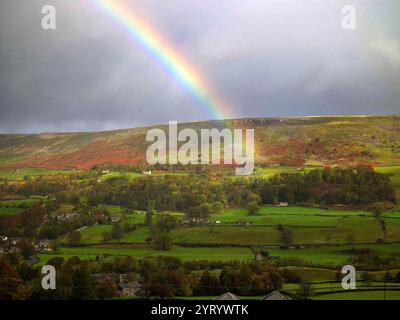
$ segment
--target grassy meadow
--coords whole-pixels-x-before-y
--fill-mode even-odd
[[[0,178],[11,180],[23,180],[27,176],[45,176],[49,175],[68,174],[74,172],[73,170],[63,169],[57,169],[35,168],[19,168],[21,169],[11,170],[0,170]]]
[[[347,263],[355,254],[351,253],[351,249],[368,250],[382,258],[400,258],[400,211],[399,207],[386,211],[380,220],[375,218],[372,213],[364,209],[337,207],[326,208],[290,206],[286,207],[272,206],[262,206],[257,214],[249,215],[245,208],[228,208],[217,214],[210,214],[208,223],[200,225],[180,225],[171,231],[172,247],[167,251],[157,250],[150,244],[151,229],[145,225],[145,212],[114,205],[100,205],[97,207],[107,209],[112,216],[118,215],[124,222],[136,225],[136,230],[124,233],[121,239],[104,241],[104,234],[112,232],[112,224],[87,226],[80,231],[82,245],[74,247],[68,245],[68,235],[57,238],[62,246],[56,251],[38,254],[39,261],[36,265],[45,265],[49,259],[56,257],[68,258],[76,256],[83,260],[91,260],[100,259],[109,261],[118,256],[131,256],[139,259],[150,256],[174,256],[186,261],[208,260],[213,261],[252,261],[256,259],[252,249],[268,251],[269,255],[278,261],[282,261],[305,281],[313,282],[314,299],[383,299],[383,292],[377,283],[372,282],[372,287],[365,286],[363,291],[355,292],[342,292],[339,286],[327,288],[327,284],[317,282],[330,281],[335,279],[336,267]],[[24,198],[0,198],[0,216],[10,216],[19,214],[26,208],[46,199],[46,197],[32,196]],[[10,180],[21,181],[26,176],[65,174],[73,170],[53,170],[28,168],[11,172],[1,171],[0,177]],[[253,176],[267,178],[279,172],[303,172],[314,169],[314,165],[304,167],[290,166],[257,168]],[[389,174],[392,184],[400,190],[400,166],[382,166],[374,169],[379,172]],[[138,173],[126,172],[114,172],[101,175],[100,181],[105,182],[117,178],[135,179],[143,175]],[[400,291],[387,291],[385,299],[400,299]],[[282,226],[291,232],[290,244],[284,241],[282,233]],[[283,289],[289,292],[298,289],[298,285],[285,283]],[[173,215],[179,220],[186,215],[182,212],[156,212]],[[153,173],[153,175],[186,175],[191,173],[173,172]],[[385,271],[372,271],[378,281],[383,279]],[[72,203],[63,203],[60,209],[70,209],[74,207]],[[395,274],[400,270],[392,270]],[[385,225],[384,231],[381,220]],[[333,293],[327,294],[330,289]]]

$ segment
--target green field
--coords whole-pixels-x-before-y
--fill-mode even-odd
[[[400,272],[400,208],[398,204],[376,219],[368,209],[370,205],[361,181],[370,187],[376,180],[377,194],[372,199],[394,200],[382,192],[388,188],[385,179],[365,180],[361,171],[353,169],[342,176],[334,174],[322,183],[317,183],[311,197],[293,196],[321,207],[297,207],[291,200],[288,207],[263,206],[256,215],[247,215],[246,204],[252,200],[252,192],[261,197],[270,192],[277,201],[292,198],[292,190],[285,185],[302,178],[297,176],[273,185],[258,183],[257,178],[269,179],[277,174],[288,173],[304,174],[309,171],[330,166],[340,168],[362,164],[374,166],[376,171],[388,175],[397,195],[400,196],[400,144],[399,117],[325,117],[235,120],[235,127],[255,127],[255,171],[251,177],[237,177],[232,166],[207,166],[204,171],[193,166],[187,171],[179,171],[180,166],[153,166],[152,176],[142,174],[147,128],[129,129],[104,132],[24,135],[1,135],[0,186],[2,191],[0,203],[0,217],[7,222],[0,232],[10,239],[20,237],[52,238],[59,235],[55,252],[35,252],[39,259],[38,265],[44,265],[53,257],[70,258],[77,255],[80,259],[113,262],[114,257],[129,256],[139,259],[146,257],[167,256],[180,258],[184,261],[255,261],[255,253],[267,253],[271,262],[281,269],[288,268],[304,281],[312,283],[313,294],[310,299],[400,299],[400,284],[388,283],[385,297],[381,282],[385,277],[387,267],[394,277]],[[152,228],[144,225],[146,213],[132,208],[145,208],[154,201],[155,208],[184,208],[194,212],[205,202],[221,201],[226,207],[221,214],[211,214],[206,223],[186,223],[183,212],[155,212],[153,222],[157,221],[157,214],[171,214],[180,222],[169,232],[172,242],[170,250],[162,251],[152,244],[151,231],[164,235],[161,224]],[[340,283],[336,282],[337,272],[345,264],[357,264],[357,291],[343,292]],[[121,239],[104,242],[104,235],[113,231],[112,219],[103,219],[100,208],[106,209],[112,216],[119,216],[123,225],[135,230],[123,234]],[[34,212],[19,219],[3,218],[17,214],[39,202],[46,203],[46,217],[39,222]],[[88,224],[79,230],[82,237],[82,246],[69,246],[66,232]],[[281,291],[293,294],[299,289],[298,279],[292,279],[292,283],[284,283]],[[211,273],[218,278],[224,265],[219,263],[204,264],[204,268],[212,268]],[[197,131],[216,123],[197,122],[188,124],[179,124],[181,128],[194,126]],[[112,270],[111,266],[92,263],[87,266],[94,272]],[[375,281],[361,282],[363,268],[368,268]],[[204,273],[203,267],[199,262],[194,270],[184,268],[198,278]],[[45,195],[54,193],[56,208],[48,197],[23,196],[36,193]],[[38,164],[63,170],[36,168],[9,169],[23,166],[34,166]],[[52,176],[47,179],[25,179],[27,177]],[[227,190],[235,190],[238,194],[219,194]],[[344,203],[353,203],[364,210],[352,208]],[[61,213],[77,212],[79,214],[61,217]],[[229,179],[245,179],[243,184],[234,182]],[[261,299],[262,296],[242,297],[242,299]],[[188,176],[190,179],[174,179],[173,176]],[[324,205],[343,201],[328,209]],[[384,201],[385,208],[392,208],[390,201]],[[191,299],[211,299],[215,297],[191,297]],[[53,175],[69,175],[70,179],[59,177]],[[123,204],[128,207],[101,204]],[[305,181],[306,188],[315,186]],[[351,190],[356,185],[360,194]],[[293,182],[297,194],[299,184]],[[156,179],[161,176],[172,176],[165,179]],[[140,268],[134,268],[132,272],[137,273]],[[236,205],[244,208],[227,208]],[[60,224],[53,229],[52,223]],[[90,225],[105,222],[109,224]]]
[[[103,243],[103,234],[106,232],[111,232],[112,228],[112,225],[100,225],[96,226],[91,226],[86,228],[80,232],[82,236],[82,242],[85,244],[94,244]],[[125,233],[121,240],[112,240],[108,242],[134,243],[145,243],[146,238],[149,236],[149,229],[146,227],[140,227],[136,230],[132,231],[128,233]],[[64,236],[64,242],[66,242],[65,238]]]
[[[23,180],[25,176],[34,176],[47,175],[68,174],[75,171],[71,170],[62,170],[56,169],[36,168],[21,168],[21,169],[10,171],[0,171],[0,178],[5,178],[9,180]]]
[[[400,166],[385,166],[381,167],[377,167],[373,169],[376,171],[382,173],[389,174],[391,182],[397,187],[400,187]]]
[[[165,171],[167,172],[156,172],[152,173],[151,177],[152,176],[186,176],[191,174],[191,172],[169,172]]]
[[[266,178],[274,176],[273,175],[285,172],[298,172],[300,173],[310,171],[321,167],[319,166],[272,166],[268,167],[256,167],[253,173],[254,176],[258,177],[262,177]]]
[[[101,181],[106,181],[111,179],[120,178],[132,179],[134,178],[147,176],[141,173],[129,172],[110,172],[112,173],[107,173],[102,175],[101,177]],[[153,176],[185,176],[190,174],[190,172],[154,172],[150,175]]]
[[[172,231],[171,235],[175,243],[197,243],[238,244],[249,245],[253,244],[257,245],[270,244],[278,244],[280,241],[280,234],[276,228],[272,227],[240,227],[220,226],[216,226],[211,228],[205,227],[190,227],[178,228]]]
[[[293,207],[278,207],[266,206],[261,208],[257,215],[249,215],[245,209],[230,209],[226,210],[221,214],[214,214],[209,217],[211,222],[220,221],[225,223],[246,222],[250,222],[255,225],[278,225],[278,224],[298,226],[310,226],[314,227],[323,226],[335,226],[340,218],[348,216],[366,216],[371,217],[370,213],[363,211],[350,211],[328,210],[315,208]]]
[[[136,230],[126,234],[124,234],[123,239],[122,237],[121,242],[128,242],[126,243],[133,242],[144,243],[149,236],[150,234],[148,227],[141,227]]]
[[[53,257],[60,256],[66,259],[74,256],[78,256],[82,259],[94,259],[98,256],[130,256],[138,258],[143,258],[147,256],[174,256],[186,260],[208,260],[212,261],[251,260],[255,258],[252,252],[249,248],[186,248],[177,246],[173,246],[169,251],[154,250],[151,245],[123,245],[111,244],[109,245],[102,245],[87,247],[65,248],[61,248],[59,253],[45,253],[39,254],[39,264],[43,264]]]
[[[0,201],[0,207],[13,208],[25,208],[30,207],[39,202],[46,199],[45,197],[37,196],[32,196],[28,198],[16,199],[4,200]]]
[[[110,232],[112,228],[112,225],[99,225],[97,226],[91,226],[86,228],[80,232],[82,237],[82,242],[88,244],[96,243],[100,243],[103,242],[103,233],[108,232]]]
[[[0,207],[0,216],[9,216],[18,214],[22,212],[24,210],[20,208],[18,208]]]
[[[383,299],[390,300],[400,300],[400,291],[391,291],[387,290],[386,293],[382,290],[378,290],[376,291],[357,291],[341,292],[330,294],[318,295],[311,297],[311,299],[320,300],[385,300]]]
[[[68,247],[62,247],[58,253],[39,254],[45,261],[54,256],[62,256],[67,258],[75,255],[85,259],[93,259],[98,255],[127,255],[140,258],[147,256],[174,256],[179,257],[185,260],[208,260],[213,261],[226,260],[255,260],[254,254],[250,248],[218,247],[189,247],[173,246],[170,251],[155,250],[151,245],[145,244],[99,244],[101,245],[77,247],[72,248]],[[343,265],[351,257],[350,253],[343,251],[354,248],[363,249],[368,248],[382,257],[400,257],[400,244],[376,245],[367,246],[359,245],[354,245],[326,246],[298,249],[264,248],[271,256],[283,259],[288,259],[294,263],[308,263],[330,265]],[[331,280],[323,277],[319,273],[318,280]],[[312,270],[308,270],[309,274],[311,274]]]
[[[121,178],[125,178],[130,179],[138,177],[143,176],[141,173],[127,172],[110,172],[112,173],[107,173],[102,175],[101,177],[101,181],[106,181],[110,179]]]
[[[127,210],[126,213],[126,220],[128,223],[135,224],[143,224],[145,221],[145,213],[137,210]],[[112,215],[124,216],[125,211],[123,207],[114,205],[101,205],[103,206],[98,206],[104,208],[109,211]]]
[[[250,216],[242,209],[233,209],[227,210],[222,214],[211,216],[210,221],[218,221],[222,223],[211,227],[205,226],[201,227],[181,228],[173,231],[173,237],[175,242],[208,243],[225,243],[251,245],[249,244],[266,245],[277,245],[282,244],[280,233],[274,226],[281,224],[289,226],[294,238],[293,244],[325,244],[346,243],[351,235],[355,243],[375,243],[379,238],[383,238],[383,233],[380,225],[376,219],[372,217],[370,213],[363,211],[342,211],[289,207],[285,208],[269,207],[263,207],[258,215]],[[392,218],[386,218],[388,228],[386,241],[398,241],[400,232],[400,220]],[[238,222],[250,222],[250,226],[240,226]]]
[[[374,170],[381,173],[388,174],[390,175],[390,180],[394,187],[396,192],[397,199],[399,199],[400,197],[400,166],[383,166],[381,167],[375,167]]]
[[[262,245],[277,246],[283,244],[281,232],[277,228],[278,224],[286,225],[291,230],[293,237],[292,245],[317,244],[346,244],[351,237],[351,243],[376,243],[378,239],[385,239],[380,223],[370,213],[363,211],[328,210],[313,208],[289,207],[271,207],[261,207],[260,214],[249,216],[244,209],[229,209],[220,214],[211,215],[210,219],[211,223],[207,225],[195,226],[183,226],[174,229],[171,234],[174,243],[182,243],[203,244]],[[386,242],[400,241],[400,215],[396,212],[390,212],[385,215],[386,229]],[[103,233],[111,231],[112,226],[92,226],[82,231],[83,241],[87,244],[102,243]],[[113,214],[125,217],[127,222],[134,224],[144,224],[145,214],[137,211],[125,211],[121,206],[103,206]],[[125,234],[120,242],[129,243],[144,243],[150,235],[148,228],[140,227],[136,230]],[[184,215],[180,212],[167,212],[179,218]],[[219,221],[218,225],[215,221]]]
[[[104,243],[103,238],[103,234],[107,232],[111,232],[112,228],[112,225],[100,225],[96,226],[91,226],[84,229],[80,232],[82,236],[82,244],[99,244]],[[124,235],[121,240],[112,240],[108,243],[145,243],[146,238],[149,236],[149,231],[147,227],[141,227],[136,230],[125,234]],[[63,243],[67,243],[66,237],[63,237],[62,240]]]

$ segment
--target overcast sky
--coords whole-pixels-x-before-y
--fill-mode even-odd
[[[198,70],[214,90],[230,107],[234,117],[256,117],[340,114],[398,114],[400,109],[400,1],[396,0],[219,0],[125,0],[134,3],[138,11]],[[172,120],[184,121],[207,119],[211,116],[191,95],[161,69],[127,33],[109,16],[88,0],[0,0],[0,133],[23,132],[106,130],[162,123]],[[41,9],[44,4],[53,4],[57,11],[57,30],[44,32],[41,27]],[[341,7],[346,4],[353,4],[357,11],[357,30],[344,30],[341,26]]]

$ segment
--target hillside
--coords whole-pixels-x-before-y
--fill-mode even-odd
[[[223,121],[196,122],[180,124],[179,129],[189,127],[198,130],[202,128],[221,128],[227,126],[237,128],[255,128],[256,163],[260,165],[328,165],[367,164],[376,166],[400,164],[400,116],[333,116],[331,117],[307,117],[242,119]],[[145,163],[145,151],[149,144],[145,140],[146,133],[149,128],[135,128],[104,132],[68,133],[18,134],[6,134],[0,135],[0,169],[11,169],[25,167],[39,167],[53,169],[65,169],[69,168],[88,169],[94,165],[109,162],[127,164]]]

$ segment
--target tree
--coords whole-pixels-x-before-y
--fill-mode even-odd
[[[79,205],[81,205],[83,207],[87,207],[88,205],[88,198],[85,196],[81,196],[79,199]]]
[[[25,259],[29,259],[30,256],[33,255],[34,251],[34,248],[32,244],[29,240],[25,239],[22,240],[17,243],[17,246],[20,250],[22,255]]]
[[[153,225],[153,229],[158,231],[161,232],[169,232],[176,227],[176,220],[172,215],[166,214],[164,214],[159,216],[154,226]]]
[[[0,300],[22,300],[28,298],[28,293],[25,287],[25,285],[20,276],[12,266],[7,262],[0,260]]]
[[[162,250],[166,250],[165,251],[170,249],[172,244],[172,240],[169,234],[169,233],[164,231],[156,235],[153,242],[156,249]]]
[[[374,203],[370,208],[370,212],[371,211],[375,218],[380,218],[383,214],[385,210],[384,204],[380,202],[376,202],[378,203]]]
[[[360,279],[363,281],[370,282],[374,280],[374,275],[366,271],[365,271],[361,274]]]
[[[352,245],[356,244],[355,243],[355,238],[353,234],[348,234],[347,237],[346,242],[347,240],[347,244]]]
[[[180,260],[174,257],[158,257],[156,258],[146,258],[141,262],[140,272],[142,277],[141,281],[143,290],[147,296],[158,297],[163,298],[168,297],[172,297],[177,295],[182,296],[189,296],[193,293],[191,288],[194,280],[184,269]]]
[[[121,223],[118,223],[113,225],[111,233],[111,237],[114,239],[121,240],[123,236],[124,232],[124,229]]]
[[[300,285],[299,289],[296,291],[296,295],[299,299],[303,299],[303,300],[307,299],[310,295],[312,295],[313,290],[311,285],[310,283],[302,282]]]
[[[103,232],[102,236],[102,240],[103,242],[107,242],[113,239],[112,238],[111,232]]]
[[[76,231],[74,231],[70,233],[68,237],[68,241],[69,245],[73,246],[77,246],[81,244],[82,242],[82,238],[80,232]]]
[[[260,205],[255,201],[254,201],[247,203],[247,210],[249,215],[256,215],[260,209]]]
[[[52,252],[58,253],[60,249],[60,244],[58,240],[54,240],[51,244],[51,249],[54,251]]]
[[[291,245],[293,242],[293,234],[290,228],[283,226],[282,229],[281,233],[282,237],[282,242],[286,245]]]
[[[389,271],[387,271],[384,276],[384,281],[393,281],[394,279],[394,278],[391,272]]]
[[[160,274],[160,272],[157,272],[157,274],[152,275],[144,285],[143,288],[147,296],[155,297],[159,297],[162,299],[174,296],[173,289],[171,285],[166,280],[164,275]]]
[[[96,298],[95,289],[94,283],[90,273],[88,267],[84,265],[81,265],[75,269],[73,273],[72,282],[72,300],[93,300]]]
[[[202,275],[196,287],[195,286],[195,290],[194,294],[199,296],[210,295],[219,294],[221,291],[221,287],[218,278],[210,273],[207,269],[202,274]]]
[[[176,220],[173,216],[169,215],[160,215],[157,220],[155,224],[153,224],[152,229],[152,235],[153,243],[156,249],[165,250],[169,250],[172,244],[172,240],[169,234],[172,229],[176,227]]]
[[[54,257],[48,260],[47,264],[50,265],[54,266],[56,269],[60,269],[62,266],[64,262],[64,258],[62,257],[56,256],[58,257]]]
[[[149,209],[146,211],[145,220],[145,225],[150,226],[152,223],[153,215],[153,213],[154,215],[153,210]]]
[[[224,207],[224,206],[222,202],[214,202],[213,204],[212,202],[212,206],[211,209],[212,213],[216,214],[220,214],[222,211]]]
[[[301,283],[302,281],[301,277],[294,271],[292,269],[284,268],[281,272],[282,277],[284,278],[287,283]]]
[[[117,286],[114,281],[108,278],[104,278],[106,279],[102,279],[97,283],[96,287],[96,291],[99,299],[104,300],[109,299],[115,296],[117,291]]]
[[[210,214],[212,211],[212,205],[207,202],[200,204],[199,213],[201,218],[207,218]]]

